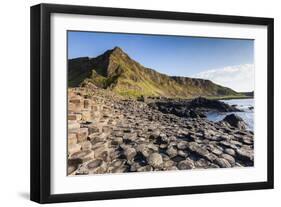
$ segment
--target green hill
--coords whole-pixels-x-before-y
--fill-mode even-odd
[[[218,85],[208,80],[184,77],[175,77],[162,74],[152,69],[147,68],[132,59],[119,47],[115,47],[114,49],[106,51],[105,53],[95,58],[90,58],[86,57],[73,59],[68,60],[68,81],[69,87],[76,87],[86,82],[91,82],[99,87],[105,88],[113,91],[121,95],[133,97],[146,96],[176,97],[181,98],[192,98],[200,96],[211,97],[241,96],[242,95],[229,88]]]

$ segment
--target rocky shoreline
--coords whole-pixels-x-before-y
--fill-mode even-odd
[[[246,130],[244,121],[233,114],[229,115],[222,121],[215,123],[204,118],[204,112],[213,104],[212,110],[219,110],[236,111],[235,106],[222,105],[212,100],[212,104],[206,99],[197,99],[188,103],[170,102],[163,101],[147,103],[143,100],[126,100],[109,91],[97,88],[93,85],[87,85],[86,87],[68,88],[68,175],[78,175],[112,173],[138,172],[176,170],[216,168],[245,167],[254,165],[254,143],[253,132]]]
[[[239,109],[235,106],[232,106],[220,101],[216,100],[212,100],[201,97],[191,100],[174,100],[168,99],[160,100],[148,101],[148,105],[154,109],[166,114],[173,114],[180,117],[191,118],[206,118],[205,112],[239,112],[243,111]]]

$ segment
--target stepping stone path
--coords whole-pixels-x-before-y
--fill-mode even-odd
[[[254,146],[253,133],[243,128],[239,129],[222,122],[215,123],[203,118],[187,118],[181,117],[171,114],[165,114],[157,110],[143,102],[134,100],[125,100],[112,92],[91,86],[68,88],[68,175],[78,175],[93,174],[114,173],[177,170],[183,170],[215,168],[245,167],[254,165]]]

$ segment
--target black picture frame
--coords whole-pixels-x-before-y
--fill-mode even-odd
[[[186,13],[161,11],[143,10],[112,8],[48,4],[40,4],[31,7],[31,84],[31,144],[30,161],[31,159],[30,190],[31,200],[40,203],[66,202],[111,199],[128,198],[152,196],[159,196],[187,194],[234,191],[265,189],[272,189],[274,186],[274,150],[273,144],[274,124],[274,105],[274,87],[273,60],[274,44],[274,20],[269,18],[221,15]],[[256,25],[263,25],[267,26],[267,39],[268,43],[267,54],[268,61],[267,68],[268,77],[267,84],[268,97],[267,98],[268,108],[267,127],[268,125],[267,138],[267,182],[255,182],[232,184],[206,185],[202,186],[177,187],[146,189],[80,193],[68,194],[51,194],[50,177],[51,164],[50,159],[50,151],[51,145],[50,141],[51,119],[51,87],[50,82],[51,78],[50,65],[50,46],[50,34],[51,30],[50,23],[50,15],[53,13],[61,13],[90,15],[143,18],[174,20],[201,22],[211,22],[241,24]]]

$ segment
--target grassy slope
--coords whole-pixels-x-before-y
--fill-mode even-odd
[[[212,82],[207,80],[178,77],[171,77],[157,72],[151,69],[146,68],[133,60],[126,54],[121,49],[117,48],[106,53],[94,59],[90,60],[90,64],[83,63],[82,73],[77,67],[77,63],[75,68],[69,70],[69,78],[70,86],[74,86],[77,85],[85,80],[93,83],[100,87],[109,89],[119,94],[127,97],[151,96],[175,97],[180,98],[191,98],[200,96],[211,97],[223,97],[230,96],[234,97],[243,95],[236,92],[228,88],[215,84]],[[88,67],[88,69],[84,68]]]

